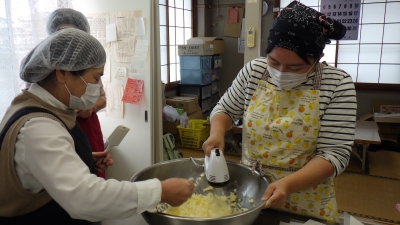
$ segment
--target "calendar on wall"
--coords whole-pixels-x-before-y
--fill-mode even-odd
[[[343,24],[346,28],[346,33],[342,40],[357,40],[358,38],[360,18],[361,6],[361,0],[321,0],[321,5],[320,12],[334,19]]]

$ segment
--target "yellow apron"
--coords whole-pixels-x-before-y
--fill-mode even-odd
[[[314,85],[313,89],[287,90],[283,90],[275,88],[266,81],[269,76],[267,70],[258,84],[243,118],[243,143],[242,162],[256,169],[260,170],[260,174],[265,176],[272,182],[287,176],[301,168],[316,155],[316,148],[320,125],[319,100],[322,71],[322,64],[318,63],[315,74]],[[287,196],[284,207],[277,209],[296,214],[304,215],[333,222],[338,222],[338,213],[333,182],[333,178],[329,178],[325,182],[305,190]]]

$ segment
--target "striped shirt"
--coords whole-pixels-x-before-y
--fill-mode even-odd
[[[323,70],[321,81],[319,106],[321,119],[321,126],[317,143],[316,155],[325,159],[333,164],[335,171],[332,177],[338,176],[348,165],[353,144],[354,136],[357,105],[355,88],[351,76],[342,70],[331,66],[325,66]],[[216,114],[225,113],[231,117],[233,121],[241,119],[248,106],[252,96],[257,87],[258,82],[262,77],[267,67],[266,58],[257,58],[246,64],[240,71],[230,87],[221,98],[211,113],[211,118]],[[313,89],[314,74],[310,74],[306,82],[293,89]],[[267,82],[276,87],[272,82]]]

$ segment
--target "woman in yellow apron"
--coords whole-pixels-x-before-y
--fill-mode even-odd
[[[341,70],[319,62],[326,42],[329,38],[340,39],[344,36],[346,28],[341,24],[298,2],[292,2],[282,10],[273,25],[269,38],[268,57],[252,60],[239,72],[238,76],[219,102],[212,112],[210,137],[202,146],[207,155],[213,147],[224,148],[224,134],[230,127],[235,119],[243,118],[242,162],[260,171],[261,175],[266,176],[271,182],[263,197],[266,202],[266,208],[270,207],[288,212],[336,222],[338,213],[333,182],[333,178],[343,171],[349,160],[353,141],[356,113],[356,102],[354,86],[350,75]]]

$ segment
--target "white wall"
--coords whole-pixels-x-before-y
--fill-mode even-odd
[[[75,9],[84,13],[113,13],[117,11],[142,10],[143,17],[145,22],[146,34],[142,39],[149,40],[151,45],[148,57],[145,74],[144,76],[136,77],[130,77],[144,80],[144,92],[139,105],[125,104],[125,116],[123,119],[106,117],[104,113],[98,113],[104,137],[108,137],[117,125],[123,125],[131,129],[119,147],[112,148],[111,155],[114,160],[114,165],[107,170],[107,178],[114,178],[120,180],[129,180],[133,174],[150,165],[155,161],[155,156],[153,153],[161,147],[160,142],[154,141],[155,136],[161,135],[162,129],[154,119],[158,117],[161,118],[161,110],[158,108],[161,103],[161,85],[152,85],[155,83],[160,84],[161,80],[157,70],[157,58],[154,51],[156,43],[154,37],[159,34],[154,33],[154,11],[153,5],[154,1],[144,0],[76,0],[72,2]],[[115,74],[119,67],[124,67],[129,68],[130,63],[116,63],[112,56],[111,61],[111,75]],[[112,83],[117,83],[124,84],[126,83],[112,78]],[[148,122],[145,121],[145,112],[148,111]],[[113,16],[110,16],[110,22],[113,23]],[[113,51],[113,44],[110,50]],[[152,59],[152,63],[150,65],[150,59]]]
[[[366,114],[371,113],[372,113],[372,103],[375,102],[388,102],[386,101],[400,102],[400,97],[399,99],[400,93],[398,92],[393,92],[371,91],[364,91],[366,90],[360,91],[361,90],[357,91],[356,90],[357,102],[357,118]],[[379,109],[375,109],[375,112],[379,112]]]

